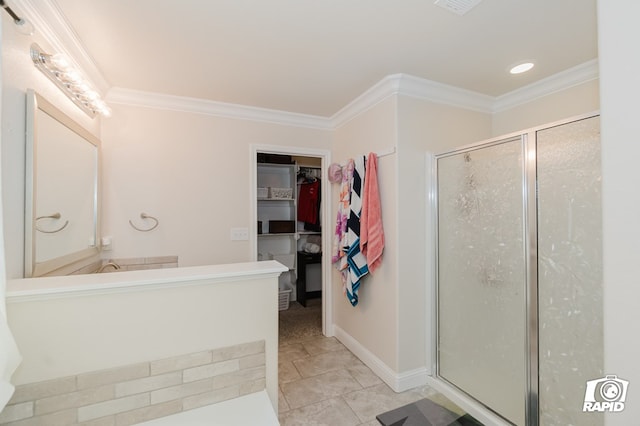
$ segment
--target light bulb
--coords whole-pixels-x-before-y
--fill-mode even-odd
[[[99,94],[96,91],[92,90],[87,90],[84,94],[84,95],[88,100],[93,101],[94,101],[99,98]]]
[[[78,84],[82,79],[80,75],[76,70],[70,69],[61,74],[61,79],[64,81],[74,84]]]
[[[72,68],[71,64],[69,60],[65,55],[61,54],[57,54],[50,56],[49,60],[51,64],[59,70],[62,71],[70,71]]]

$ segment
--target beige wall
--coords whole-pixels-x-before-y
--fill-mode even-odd
[[[425,366],[430,346],[428,340],[431,323],[431,296],[428,284],[433,276],[432,264],[433,254],[430,249],[434,237],[431,230],[427,230],[427,217],[430,212],[427,208],[427,174],[430,169],[425,153],[435,154],[489,137],[491,128],[491,115],[403,96],[398,99],[398,220],[397,224],[399,237],[398,274],[399,321],[398,326],[398,371],[405,372]]]
[[[53,52],[37,31],[33,36],[27,36],[17,33],[15,26],[7,14],[2,12],[2,128],[1,132],[2,168],[2,192],[4,209],[5,255],[8,279],[23,277],[24,240],[25,145],[26,117],[26,89],[33,89],[93,134],[100,135],[100,118],[92,119],[82,111],[71,101],[43,74],[34,66],[30,56],[30,43],[37,42],[46,52]]]
[[[572,87],[499,112],[493,114],[493,133],[495,137],[568,118],[579,115],[594,112],[599,109],[599,93],[598,80],[593,80]]]
[[[397,225],[397,154],[379,158],[378,170],[385,242],[382,264],[374,273],[367,276],[362,281],[359,293],[359,304],[354,308],[343,293],[341,277],[334,268],[332,277],[334,314],[334,323],[388,367],[396,370],[398,363],[397,345],[398,341],[398,295],[397,284],[398,280],[397,261],[398,248]],[[371,152],[381,152],[396,146],[397,139],[396,120],[396,97],[389,97],[335,130],[332,149],[333,161],[343,165],[351,158]],[[332,199],[339,200],[339,185],[335,184],[332,187]],[[331,215],[335,219],[337,211],[337,201],[334,201]]]
[[[180,266],[226,263],[251,260],[249,241],[230,241],[231,227],[249,227],[250,210],[250,144],[263,144],[328,149],[330,144],[330,132],[199,114],[113,104],[113,117],[104,121],[102,134],[104,167],[103,180],[103,235],[112,236],[113,250],[102,255],[115,258],[170,255],[178,255]],[[129,219],[139,226],[147,225],[138,217],[142,211],[156,217],[161,222],[156,230],[146,233],[134,230],[129,223]]]

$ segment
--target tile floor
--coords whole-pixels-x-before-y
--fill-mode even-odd
[[[322,336],[319,326],[311,331],[308,327],[301,333],[283,331],[281,322],[281,337],[279,349],[279,420],[282,426],[305,425],[352,426],[350,425],[381,426],[376,419],[377,415],[426,397],[456,413],[465,413],[442,395],[428,387],[422,387],[400,393],[396,393],[336,339]],[[281,311],[281,316],[304,316],[301,305],[292,304],[290,312]],[[315,315],[313,305],[309,311],[310,315]]]

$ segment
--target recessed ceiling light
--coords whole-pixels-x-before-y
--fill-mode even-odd
[[[530,62],[526,62],[517,65],[511,68],[510,71],[511,74],[518,74],[526,72],[530,70],[534,67],[534,64]]]

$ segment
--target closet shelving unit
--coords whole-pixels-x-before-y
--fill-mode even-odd
[[[296,227],[297,167],[295,163],[290,164],[270,163],[257,163],[257,185],[259,189],[257,201],[257,219],[261,224],[261,234],[259,228],[257,249],[258,253],[258,260],[269,260],[274,259],[279,261],[289,268],[289,272],[282,274],[280,278],[281,284],[293,289],[292,300],[295,300],[296,262],[297,241],[298,237]],[[293,225],[292,232],[278,232],[274,229],[270,229],[269,221],[290,221]],[[291,197],[274,196],[277,189],[290,189]],[[263,187],[268,190],[265,195]]]

